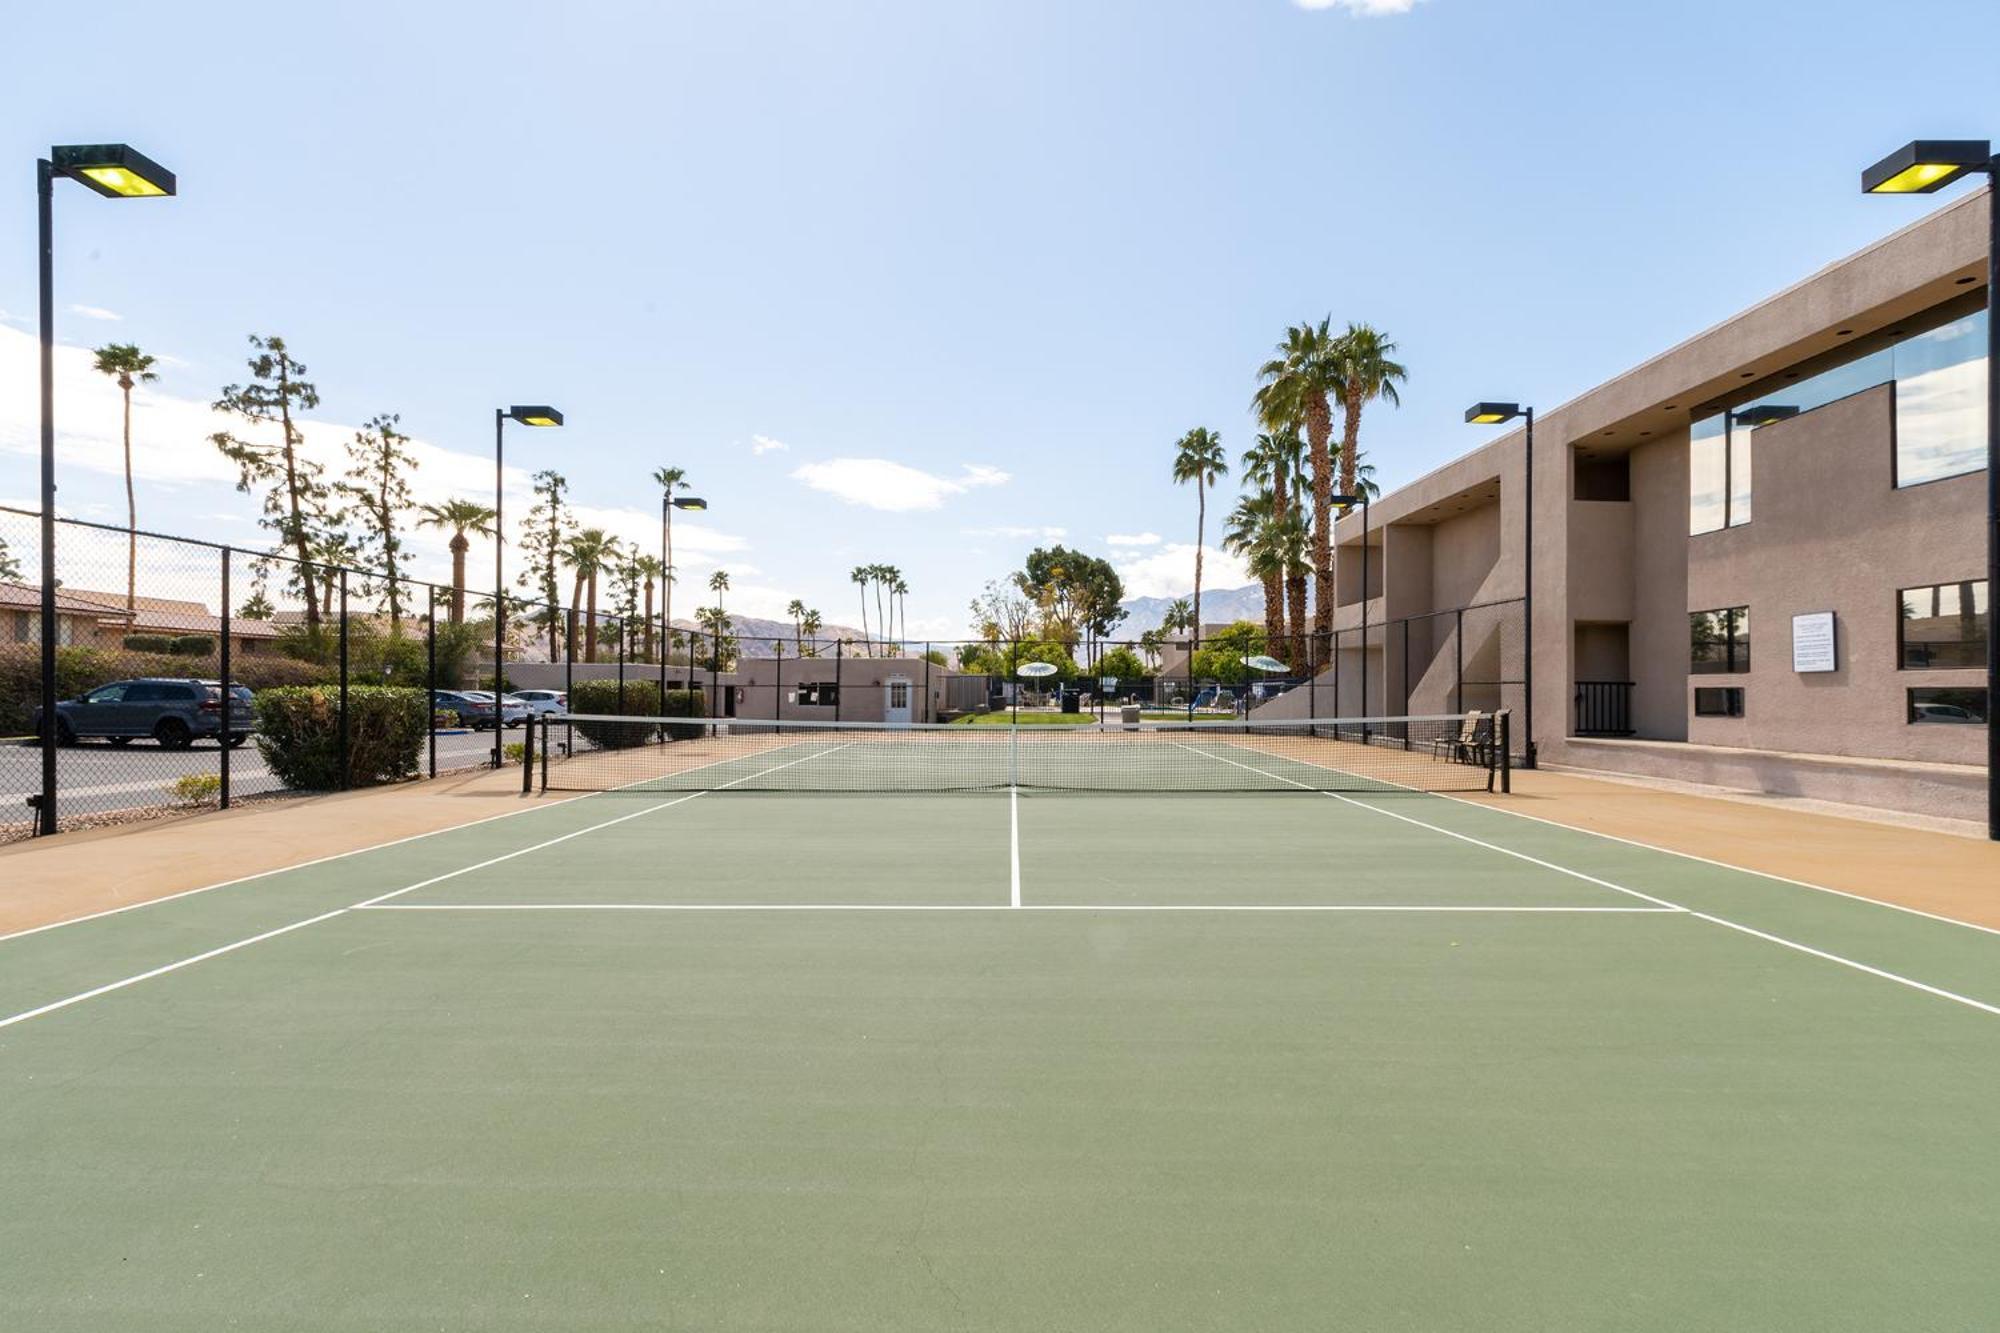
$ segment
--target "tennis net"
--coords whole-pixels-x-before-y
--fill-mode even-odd
[[[666,792],[733,791],[854,792],[936,792],[1006,790],[1187,792],[1282,791],[1490,791],[1508,786],[1508,725],[1506,713],[1349,719],[1148,721],[1025,726],[693,719],[559,714],[542,720],[538,749],[542,790]]]

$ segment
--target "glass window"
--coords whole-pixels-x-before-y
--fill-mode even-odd
[[[1744,713],[1744,690],[1739,687],[1725,688],[1697,688],[1694,692],[1694,710],[1697,716],[1743,717]]]
[[[1690,535],[1720,530],[1727,524],[1728,468],[1722,414],[1692,422],[1690,438]]]
[[[1980,580],[1911,588],[1899,591],[1899,660],[1902,670],[1977,668],[1985,666],[1989,610],[1987,582]]]
[[[1728,502],[1727,527],[1743,526],[1752,520],[1752,457],[1755,429],[1733,421],[1727,430]]]
[[[1918,687],[1907,690],[1907,723],[1912,724],[1937,724],[1975,725],[1987,722],[1987,691],[1983,688]]]
[[[1895,484],[1907,486],[1977,471],[1985,466],[1987,365],[1984,357],[1988,314],[1982,310],[1907,339],[1894,346],[1896,393]]]
[[[1696,674],[1747,672],[1750,668],[1749,620],[1747,606],[1690,613],[1690,672]]]
[[[795,702],[801,705],[814,706],[832,706],[837,703],[838,689],[834,683],[822,682],[818,683],[801,683],[796,687]]]
[[[87,696],[87,702],[94,704],[111,704],[120,702],[124,699],[128,686],[122,682],[100,688]]]

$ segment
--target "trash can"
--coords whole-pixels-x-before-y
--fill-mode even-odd
[[[1081,710],[1080,705],[1080,695],[1078,691],[1065,689],[1060,694],[1060,711],[1065,714],[1079,714]]]
[[[1127,704],[1120,707],[1120,719],[1123,730],[1136,731],[1140,729],[1142,709],[1138,704]]]

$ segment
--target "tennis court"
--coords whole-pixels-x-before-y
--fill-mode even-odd
[[[1987,1326],[2000,1302],[2000,934],[1525,818],[1482,790],[1492,765],[1423,734],[1333,725],[1292,736],[1102,732],[1006,744],[768,731],[557,754],[548,785],[588,788],[574,799],[0,941],[0,1324],[38,1329],[391,1328],[1955,1328]]]

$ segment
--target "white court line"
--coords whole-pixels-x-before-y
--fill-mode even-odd
[[[174,893],[0,935],[0,943],[64,927],[154,906],[213,890],[251,882],[271,876],[316,866],[372,851],[381,850],[534,812],[626,790],[655,779],[647,778],[614,788],[568,796],[552,801],[544,799],[535,804],[461,824],[414,834],[180,891]],[[742,756],[733,756],[680,771],[692,772],[726,763],[736,762]]]
[[[424,903],[359,904],[353,910],[417,912],[1006,912],[1312,913],[1444,913],[1678,915],[1683,909],[1663,907],[1382,904],[1040,904],[881,904],[705,903],[689,904],[639,903],[428,904]]]
[[[1735,931],[1987,1013],[2000,1016],[2000,1007],[1945,989],[1744,925],[1709,913],[1697,911],[1560,866],[1505,847],[1332,792],[1320,792],[1336,800],[1563,873],[1678,910],[1690,916]],[[1235,765],[1302,788],[1307,785],[1248,765]],[[1215,755],[1208,756],[1225,763],[1236,763]]]
[[[1687,910],[1679,905],[1589,874],[1450,830],[1354,800],[1339,793],[1318,790],[1305,783],[1209,752],[1182,745],[1193,753],[1310,791],[1393,818],[1408,822],[1597,886],[1640,899],[1664,908]]]
[[[1,1019],[0,1030],[127,987],[344,914],[352,910],[372,908],[414,890],[423,888],[597,831],[681,805],[708,793],[693,793],[576,830],[355,903],[301,920],[54,1001]],[[737,779],[723,787],[743,782],[836,752],[845,746],[839,746]]]
[[[1858,893],[1834,888],[1598,830],[1565,823],[1498,805],[1490,805],[1445,793],[1426,793],[1459,803],[1560,829],[1693,861],[1702,864],[1881,907],[1942,923],[1988,934],[2000,935],[2000,928],[1962,920]]]
[[[299,929],[345,914],[349,909],[342,908],[299,921],[131,976],[0,1019],[0,1030],[136,984]]]
[[[1016,909],[1022,907],[1018,787],[1009,785],[1010,809],[1011,906]]]

